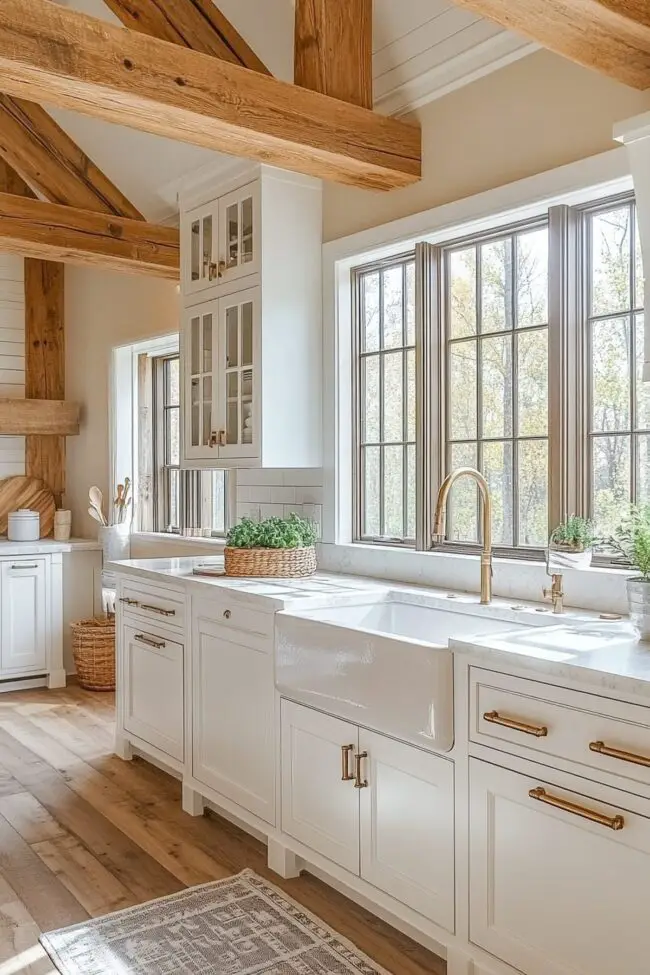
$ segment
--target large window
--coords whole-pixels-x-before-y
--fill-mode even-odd
[[[180,470],[180,395],[178,354],[156,356],[151,359],[152,405],[153,422],[151,431],[153,483],[150,530],[196,536],[223,536],[227,529],[227,472],[220,471]],[[146,420],[143,427],[141,418],[140,440],[146,444],[148,433]]]
[[[437,490],[444,475],[462,466],[478,468],[488,480],[493,501],[493,537],[495,548],[523,556],[539,556],[555,523],[572,512],[592,516],[602,538],[610,535],[631,501],[650,501],[650,386],[641,382],[643,351],[643,278],[634,200],[628,197],[575,208],[560,205],[534,220],[470,237],[423,245],[398,259],[354,269],[356,429],[355,462],[355,539],[432,548],[431,523]],[[449,500],[445,546],[471,548],[480,542],[479,498],[475,485],[468,479],[455,485]]]

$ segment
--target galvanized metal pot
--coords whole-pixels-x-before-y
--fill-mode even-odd
[[[645,581],[638,576],[627,580],[627,590],[631,619],[639,633],[640,639],[644,641],[650,641],[650,581]]]

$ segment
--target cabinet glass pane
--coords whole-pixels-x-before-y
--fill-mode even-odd
[[[212,233],[213,229],[212,222],[212,216],[209,215],[203,218],[203,267],[202,269],[204,278],[209,278],[210,266],[212,262]]]
[[[248,197],[242,203],[242,248],[241,263],[250,263],[253,259],[253,203],[252,198]]]
[[[239,313],[239,309],[236,305],[227,309],[226,314],[226,366],[229,368],[239,366],[239,330],[238,325]]]
[[[203,366],[202,371],[205,373],[212,373],[212,337],[213,331],[212,314],[203,315]]]
[[[228,388],[229,394],[232,390],[233,395],[228,395],[227,400],[227,410],[226,425],[227,443],[233,445],[239,442],[238,434],[239,398],[239,372],[234,372],[228,375]]]
[[[191,279],[193,282],[200,280],[200,223],[198,220],[191,223],[191,243],[190,247],[191,257]]]
[[[208,376],[203,378],[203,407],[202,411],[203,419],[203,431],[202,444],[207,446],[210,442],[211,431],[212,427],[212,378]]]
[[[241,442],[245,444],[252,444],[253,432],[253,417],[252,413],[253,407],[252,397],[253,379],[253,373],[252,369],[247,369],[242,371],[241,380],[241,397],[242,401],[241,418]]]
[[[200,446],[200,380],[194,377],[191,382],[191,442],[192,446]]]
[[[233,267],[237,265],[239,258],[239,222],[238,203],[227,207],[226,212],[226,227],[227,263],[228,267]]]
[[[253,364],[253,306],[250,301],[242,306],[241,312],[242,318],[242,366],[249,366]]]
[[[200,317],[192,318],[190,326],[191,372],[192,376],[200,374]]]

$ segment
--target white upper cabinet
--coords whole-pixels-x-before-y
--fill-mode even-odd
[[[322,207],[321,182],[258,165],[257,178],[223,192],[212,201],[182,214],[182,281],[183,307],[181,352],[183,363],[183,437],[182,464],[187,467],[319,467],[322,463],[321,447],[322,299],[321,274]]]

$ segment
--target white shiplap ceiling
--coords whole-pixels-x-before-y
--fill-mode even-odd
[[[374,0],[373,72],[376,110],[389,114],[402,114],[535,50],[528,41],[443,0]],[[215,152],[96,120],[67,111],[49,109],[56,120],[150,219],[163,219],[175,210],[175,192],[178,181],[226,158]],[[222,11],[277,77],[292,82],[294,0],[215,0]],[[119,23],[102,0],[56,0],[61,4],[92,16]]]

